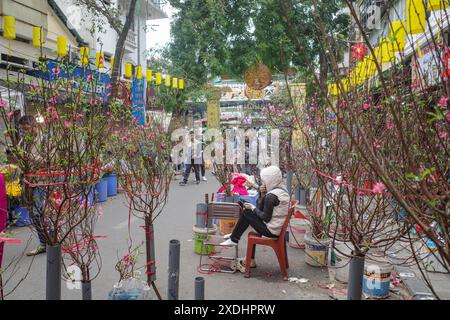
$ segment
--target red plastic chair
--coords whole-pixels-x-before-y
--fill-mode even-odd
[[[275,239],[265,238],[254,232],[250,232],[248,236],[247,251],[245,267],[245,277],[248,278],[250,277],[250,271],[251,259],[257,245],[269,246],[273,248],[277,256],[281,271],[283,276],[283,280],[286,281],[288,280],[287,270],[289,267],[286,244],[286,231],[290,221],[290,219],[293,214],[295,210],[295,206],[298,204],[298,200],[292,200],[290,206],[290,207],[281,231],[279,238]]]

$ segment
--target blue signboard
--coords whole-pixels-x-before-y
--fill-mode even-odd
[[[138,79],[134,78],[133,80],[132,95],[132,114],[136,119],[138,125],[145,125],[145,101],[144,97],[145,93],[145,78]]]
[[[76,79],[85,79],[80,83],[83,83],[83,90],[88,93],[92,93],[94,90],[105,102],[111,89],[109,85],[111,81],[110,76],[107,74],[73,65],[62,64],[54,60],[48,60],[46,73],[40,70],[33,70],[29,72],[30,75],[41,78],[48,81],[56,80],[62,78],[69,79],[67,78]],[[95,87],[93,88],[89,81],[86,81],[91,74],[92,76],[92,80],[95,81]],[[75,81],[75,84],[79,83],[81,81]]]

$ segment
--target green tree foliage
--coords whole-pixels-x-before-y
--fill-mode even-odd
[[[273,73],[284,73],[289,66],[296,66],[301,71],[306,69],[304,65],[312,63],[319,65],[328,64],[326,60],[320,59],[321,53],[321,39],[317,38],[315,19],[312,10],[311,0],[285,1],[290,9],[290,17],[294,24],[295,32],[303,44],[305,52],[298,52],[290,37],[287,24],[278,0],[169,0],[176,12],[172,26],[172,39],[167,52],[172,62],[184,71],[188,79],[197,84],[203,84],[217,76],[228,75],[237,78],[242,78],[247,68],[255,62],[262,62],[269,66]],[[322,16],[327,23],[326,27],[329,32],[340,33],[345,40],[349,17],[341,11],[342,5],[342,0],[318,0],[321,7]]]

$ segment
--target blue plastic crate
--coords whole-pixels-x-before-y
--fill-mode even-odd
[[[259,196],[258,192],[257,194],[253,196],[249,195],[242,195],[240,196],[240,200],[248,202],[254,205],[255,206],[257,206],[257,203]]]
[[[23,227],[31,225],[32,223],[29,213],[27,208],[21,207],[16,207],[14,211],[14,220],[16,220],[15,223],[17,227]]]

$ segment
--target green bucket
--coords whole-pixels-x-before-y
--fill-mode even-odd
[[[213,245],[203,245],[203,242],[205,242],[209,240],[211,236],[206,234],[195,234],[194,238],[195,246],[195,252],[200,255],[208,255],[214,252],[215,248]]]
[[[194,247],[195,253],[199,254],[200,255],[208,255],[214,252],[215,250],[215,246],[213,245],[204,245],[203,243],[207,241],[211,238],[211,235],[215,235],[218,229],[216,225],[212,225],[214,226],[210,229],[196,228],[195,225],[193,229],[194,233]]]

